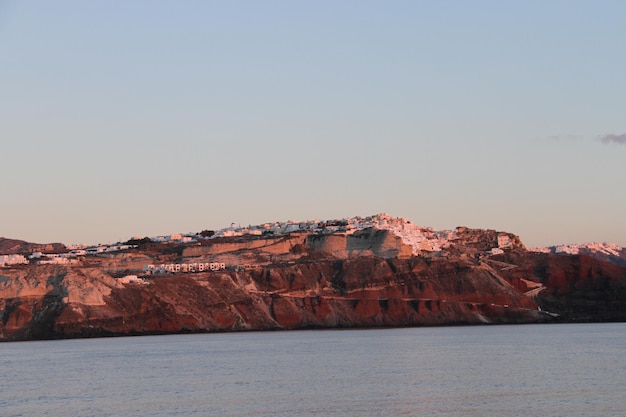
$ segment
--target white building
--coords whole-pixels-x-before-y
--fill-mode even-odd
[[[55,257],[50,257],[50,258],[37,261],[37,264],[43,265],[46,264],[63,265],[67,265],[72,263],[72,260],[66,257],[61,257],[57,256]]]
[[[105,252],[107,250],[108,246],[98,246],[96,247],[91,247],[86,249],[86,254],[89,255],[93,255]]]
[[[18,254],[11,254],[9,255],[0,255],[0,266],[12,265],[21,264],[27,264],[28,260],[22,255]]]

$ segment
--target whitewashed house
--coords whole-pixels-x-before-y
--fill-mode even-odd
[[[0,266],[12,265],[21,264],[27,264],[28,260],[23,255],[17,254],[10,254],[8,255],[0,255]]]

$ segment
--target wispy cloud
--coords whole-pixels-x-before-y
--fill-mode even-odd
[[[560,135],[555,135],[549,136],[545,139],[552,141],[557,142],[568,142],[577,141],[583,139],[583,136],[579,135],[569,134],[558,134]]]
[[[583,140],[591,140],[603,143],[604,144],[611,144],[626,145],[626,133],[620,134],[612,134],[606,134],[594,137],[587,136],[575,134],[561,134],[549,136],[543,139],[548,141],[557,142],[565,145],[568,144],[573,144],[576,142]]]
[[[601,137],[600,140],[602,143],[607,144],[615,143],[618,144],[626,144],[626,134],[608,134]]]

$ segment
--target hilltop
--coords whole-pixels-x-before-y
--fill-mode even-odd
[[[29,254],[33,252],[55,252],[53,253],[63,252],[66,250],[66,246],[61,243],[54,243],[44,244],[32,243],[21,240],[0,237],[0,255],[19,254]]]
[[[570,255],[585,255],[593,257],[597,259],[616,264],[622,266],[626,266],[626,249],[616,244],[604,242],[605,243],[591,242],[592,243],[574,244],[560,245],[543,248],[535,248],[530,250],[545,253],[561,254]]]
[[[68,249],[65,253],[43,253],[0,269],[0,340],[18,340],[141,334],[279,329],[555,322],[626,320],[626,267],[581,254],[562,254],[528,251],[517,236],[507,232],[460,227],[445,232],[419,226],[406,219],[381,215],[325,221],[279,222],[243,227],[234,225],[220,230],[133,239],[112,245]]]

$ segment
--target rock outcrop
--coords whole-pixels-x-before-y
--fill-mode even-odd
[[[584,256],[562,256],[527,251],[516,236],[499,232],[457,228],[446,249],[419,256],[396,235],[384,230],[367,229],[353,233],[316,234],[297,232],[282,236],[226,237],[185,245],[152,244],[148,249],[136,248],[117,254],[103,254],[85,257],[81,262],[69,265],[19,265],[0,269],[0,341],[170,333],[283,329],[400,326],[500,323],[529,323],[563,321],[626,320],[626,268]],[[226,269],[147,275],[140,266],[147,264],[209,262],[226,264]]]
[[[65,245],[60,243],[38,244],[15,239],[11,239],[0,237],[0,255],[7,254],[41,252],[45,253],[50,252],[56,252],[65,250]]]
[[[339,258],[350,258],[366,256],[377,256],[387,258],[407,258],[412,256],[412,247],[403,242],[401,238],[386,230],[365,229],[352,234],[309,235],[306,240],[306,245],[312,250],[324,253]]]
[[[501,272],[503,276],[521,290],[527,288],[528,292],[543,310],[558,314],[558,320],[568,322],[585,321],[626,321],[626,268],[617,264],[601,261],[588,255],[558,255],[539,253],[510,252],[494,257],[519,266]]]

